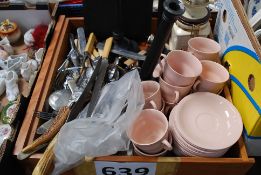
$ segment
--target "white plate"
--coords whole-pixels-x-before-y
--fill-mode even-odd
[[[220,150],[228,148],[234,144],[239,138],[241,134],[243,129],[243,125],[241,117],[239,113],[235,107],[229,101],[222,97],[218,95],[206,92],[197,92],[189,95],[182,99],[176,107],[176,115],[174,115],[174,122],[177,129],[182,136],[189,143],[203,149],[210,150]]]

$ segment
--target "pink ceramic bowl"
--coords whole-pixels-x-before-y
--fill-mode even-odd
[[[202,66],[199,60],[194,56],[190,53],[185,51],[179,50],[174,50],[176,51],[172,51],[167,55],[163,73],[163,79],[168,83],[175,86],[188,86],[194,83],[197,77],[201,74],[202,70]]]
[[[219,58],[219,53],[221,50],[221,46],[215,41],[211,39],[203,37],[193,37],[195,38],[191,38],[188,42],[188,51],[192,53],[194,55],[200,60],[209,60],[217,62]]]

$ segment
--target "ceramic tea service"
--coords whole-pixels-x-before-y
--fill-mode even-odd
[[[172,109],[168,119],[166,115],[159,111],[154,109],[144,109],[127,130],[127,134],[132,142],[134,154],[142,156],[161,156],[165,155],[171,150],[176,156],[189,156],[212,157],[222,157],[229,149],[240,137],[243,129],[243,125],[241,117],[239,113],[232,103],[220,96],[220,95],[208,92],[196,92],[186,96]]]
[[[169,150],[173,150],[174,154],[181,156],[222,157],[228,150],[240,137],[243,127],[242,121],[239,113],[232,103],[219,95],[229,78],[229,74],[225,67],[218,63],[220,49],[220,45],[213,40],[201,37],[197,37],[189,40],[188,45],[188,51],[178,50],[171,51],[166,55],[162,55],[163,59],[160,60],[153,73],[153,77],[159,81],[143,81],[142,84],[145,100],[144,109],[131,126],[128,131],[128,136],[132,142],[135,154],[143,156],[161,156],[167,154]],[[167,119],[169,123],[167,127],[165,123]]]

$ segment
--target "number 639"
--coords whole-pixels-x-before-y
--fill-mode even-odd
[[[119,168],[118,170],[119,174],[117,174],[117,173],[114,167],[105,167],[101,169],[103,170],[102,171],[103,175],[146,175],[149,173],[149,169],[144,167],[138,168],[137,168],[134,170],[133,170],[130,168]]]

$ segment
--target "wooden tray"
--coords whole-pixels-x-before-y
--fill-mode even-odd
[[[223,175],[227,174],[230,175],[244,175],[254,163],[254,159],[248,157],[243,140],[240,138],[238,142],[234,145],[224,157],[220,158],[181,157],[156,157],[152,158],[135,156],[111,156],[101,157],[90,160],[86,158],[86,162],[66,173],[67,174],[83,175],[81,174],[96,175],[94,161],[125,162],[157,162],[157,175],[177,174],[180,175]],[[31,100],[28,107],[24,121],[17,140],[14,155],[17,155],[22,149],[24,147],[29,144],[37,137],[36,132],[37,127],[41,124],[41,121],[37,118],[33,116],[34,111],[44,111],[45,103],[51,91],[52,83],[56,75],[56,70],[65,58],[68,51],[68,34],[73,31],[78,27],[83,25],[83,18],[65,18],[64,16],[60,16],[55,29],[54,35],[48,50],[39,76],[35,86]],[[30,174],[42,154],[38,153],[33,155],[21,162],[26,169],[28,174]]]

